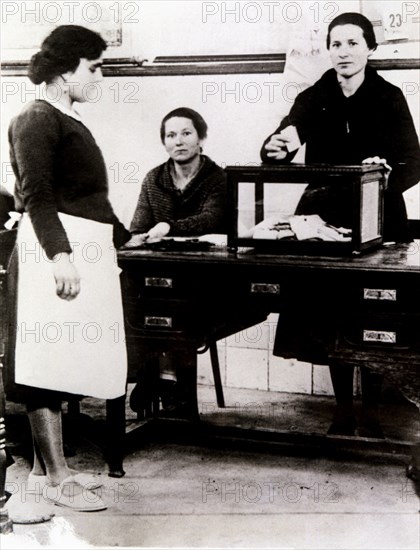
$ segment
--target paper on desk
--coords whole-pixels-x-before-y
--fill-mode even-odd
[[[219,247],[227,246],[227,235],[225,234],[207,234],[199,237],[198,238],[199,241],[209,242],[215,245],[216,246],[221,246]]]
[[[299,137],[296,127],[292,125],[290,125],[280,132],[280,135],[288,142],[286,148],[289,153],[295,151],[301,147],[301,143]]]
[[[192,241],[197,242],[197,241],[204,242],[208,242],[217,246],[227,246],[227,234],[207,234],[200,236],[190,236],[186,237],[182,236],[166,236],[161,238],[153,239],[149,239],[146,243],[154,243],[167,240],[167,241],[186,242]]]

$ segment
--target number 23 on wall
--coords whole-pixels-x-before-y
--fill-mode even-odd
[[[384,37],[386,41],[408,39],[409,35],[407,27],[407,14],[403,13],[403,2],[399,1],[398,2],[392,1],[387,1],[382,3],[381,9],[382,15],[382,21],[384,32]]]

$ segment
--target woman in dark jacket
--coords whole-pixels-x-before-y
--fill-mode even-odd
[[[265,140],[261,152],[262,161],[269,163],[290,163],[296,152],[291,136],[297,136],[301,144],[306,144],[306,162],[334,164],[385,163],[391,167],[384,205],[384,237],[386,241],[407,242],[409,238],[403,192],[418,183],[420,176],[420,151],[418,139],[407,103],[400,89],[386,81],[367,65],[368,59],[377,47],[371,22],[359,13],[344,13],[333,20],[328,27],[327,45],[333,65],[314,85],[298,95],[291,110],[274,133]],[[338,407],[329,433],[354,434],[356,423],[353,408],[353,365],[329,365]],[[279,356],[294,357],[318,363],[328,361],[327,355],[309,338],[305,342],[298,334],[298,326],[292,322],[293,310],[292,305],[288,315],[282,314],[277,332],[274,353]],[[381,381],[367,370],[362,368],[363,401],[365,414],[364,425],[359,430],[360,435],[381,436],[381,429],[376,416]],[[309,184],[297,208],[297,213],[325,212],[325,205],[316,202],[325,199],[325,193],[317,193],[317,184]],[[338,203],[330,198],[325,217],[333,216],[335,224],[339,223],[336,218],[344,214],[342,196]]]
[[[390,241],[406,241],[408,237],[406,210],[402,193],[419,182],[420,176],[420,154],[418,138],[407,103],[400,89],[385,80],[372,68],[366,65],[368,58],[377,47],[371,23],[360,14],[345,13],[339,16],[330,24],[327,41],[334,68],[329,70],[312,86],[298,95],[290,112],[283,120],[275,132],[266,139],[261,150],[262,161],[269,163],[289,163],[297,151],[286,152],[287,139],[282,135],[282,131],[289,126],[295,126],[301,143],[306,145],[306,163],[348,164],[360,164],[378,157],[385,160],[391,168],[385,200],[384,239]],[[349,45],[345,44],[348,37],[334,36],[343,29],[349,29]],[[362,44],[352,45],[352,37],[358,37]],[[354,53],[356,48],[364,48],[362,54]]]

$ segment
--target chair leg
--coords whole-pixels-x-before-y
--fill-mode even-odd
[[[225,403],[223,389],[220,372],[220,366],[218,356],[217,343],[214,341],[212,341],[209,346],[210,355],[211,359],[211,363],[213,374],[215,386],[216,395],[217,399],[217,403],[220,408],[225,408]]]

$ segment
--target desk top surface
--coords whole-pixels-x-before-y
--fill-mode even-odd
[[[233,253],[222,247],[216,247],[210,251],[190,252],[173,252],[142,249],[118,250],[118,258],[121,264],[130,261],[156,261],[166,263],[201,263],[230,265],[255,266],[261,265],[267,267],[317,269],[325,269],[353,271],[406,272],[420,273],[420,239],[408,244],[399,244],[383,246],[374,250],[357,256],[343,257],[309,256],[264,254],[256,253],[254,249],[250,250],[246,249]]]

